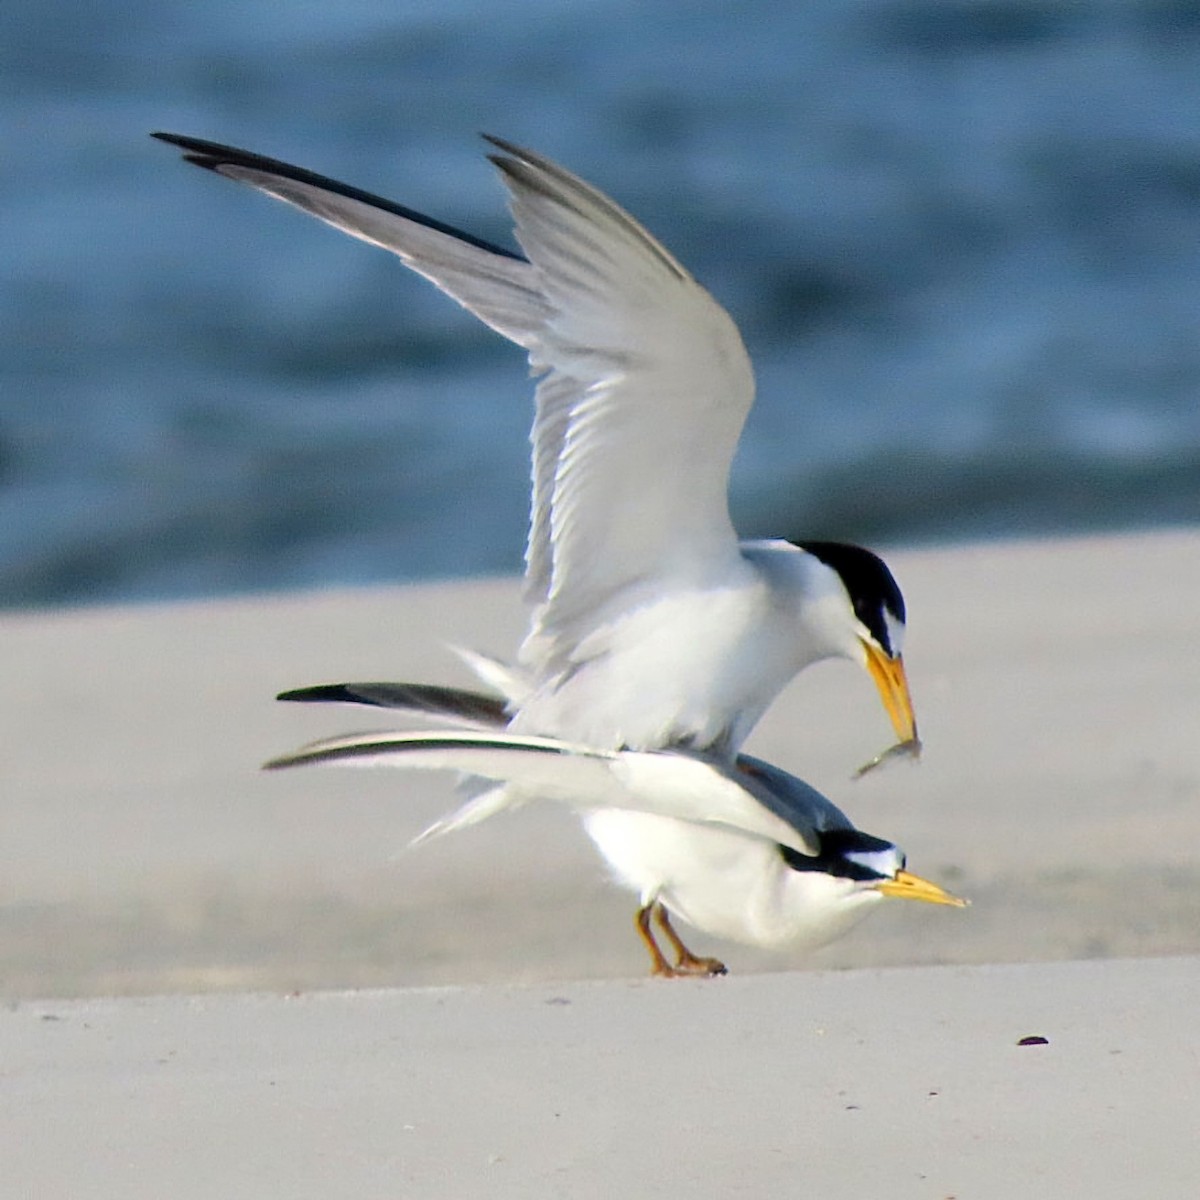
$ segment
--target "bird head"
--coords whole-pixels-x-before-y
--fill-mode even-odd
[[[900,743],[917,743],[916,721],[902,656],[905,627],[905,603],[899,587],[884,561],[869,550],[854,545],[828,542],[793,543],[811,557],[818,575],[823,576],[821,589],[826,595],[821,621],[831,652],[861,663],[873,679]]]
[[[852,828],[838,828],[820,832],[820,853],[814,856],[803,855],[787,847],[780,846],[780,853],[789,867],[798,872],[816,872],[840,884],[839,892],[848,897],[863,894],[916,900],[964,908],[969,902],[947,892],[939,886],[908,871],[904,852],[894,844]]]

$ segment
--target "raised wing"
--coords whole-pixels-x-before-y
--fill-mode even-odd
[[[526,559],[529,598],[538,606],[523,660],[539,677],[569,661],[574,643],[611,615],[610,607],[630,584],[696,580],[737,556],[737,545],[727,508],[727,476],[753,393],[753,376],[740,336],[727,314],[650,234],[602,193],[543,157],[494,138],[495,162],[507,186],[524,258],[386,199],[274,159],[202,139],[157,132],[154,137],[185,150],[187,161],[263,191],[363,240],[390,250],[497,331],[526,349],[535,371],[545,372],[537,390],[533,440],[531,527]]]
[[[318,741],[265,764],[265,770],[324,763],[456,771],[514,788],[513,804],[530,796],[561,802],[575,809],[616,808],[650,813],[699,824],[716,825],[744,835],[767,839],[809,856],[820,852],[816,833],[825,826],[820,806],[829,803],[813,791],[813,810],[763,800],[773,783],[702,756],[682,753],[603,751],[555,739],[454,729],[447,731],[355,734]],[[505,804],[489,801],[488,813],[499,811]]]
[[[550,161],[506,142],[488,139],[503,152],[492,157],[509,187],[518,240],[535,269],[551,314],[541,332],[538,357],[552,369],[539,385],[533,436],[533,500],[527,562],[528,595],[539,605],[522,659],[539,674],[568,658],[575,642],[605,615],[605,607],[628,585],[663,579],[698,579],[737,556],[737,541],[728,515],[727,490],[730,466],[753,395],[753,374],[738,331],[725,311],[644,228],[602,193]]]
[[[355,237],[393,252],[410,268],[424,276],[499,333],[527,349],[533,358],[548,311],[534,268],[519,255],[381,197],[287,163],[216,142],[157,131],[150,136],[184,150],[186,161],[280,199]]]

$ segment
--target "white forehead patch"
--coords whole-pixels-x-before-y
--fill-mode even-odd
[[[843,856],[847,861],[852,862],[883,878],[893,878],[899,870],[903,869],[906,859],[904,854],[898,847],[890,846],[880,849],[849,850]]]

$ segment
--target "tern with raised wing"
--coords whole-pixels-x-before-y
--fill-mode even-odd
[[[289,203],[362,240],[389,250],[502,335],[526,349],[537,383],[533,430],[531,526],[526,551],[526,595],[534,611],[517,663],[521,696],[512,713],[512,731],[560,737],[598,747],[640,749],[684,746],[732,756],[778,692],[804,667],[840,655],[869,670],[900,742],[917,752],[919,743],[902,654],[906,606],[887,565],[866,549],[828,542],[738,541],[728,512],[727,485],[734,451],[753,398],[754,374],[732,319],[652,235],[601,192],[548,159],[494,137],[492,159],[508,189],[521,254],[487,242],[391,201],[278,160],[197,138],[159,132],[154,136],[183,150],[188,161]]]

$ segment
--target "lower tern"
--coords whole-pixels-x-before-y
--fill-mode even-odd
[[[471,729],[370,733],[322,740],[266,763],[268,770],[327,762],[460,772],[531,799],[555,801],[589,814],[634,817],[641,824],[640,855],[621,858],[618,880],[640,895],[635,927],[651,957],[652,974],[664,976],[725,974],[720,960],[694,955],[670,923],[674,916],[707,935],[770,949],[813,949],[844,933],[887,896],[961,907],[968,903],[906,869],[905,854],[894,844],[859,831],[835,805],[801,780],[744,754],[733,761],[694,751],[608,751],[555,739]],[[481,818],[472,799],[459,812],[433,826],[416,840],[472,824]],[[654,935],[653,925],[666,937],[675,961],[668,961]],[[447,697],[432,697],[432,711]]]
[[[816,948],[848,929],[883,895],[961,906],[967,903],[906,872],[903,854],[893,845],[855,830],[841,810],[804,782],[759,760],[741,754],[734,760],[694,751],[649,752],[605,751],[556,740],[508,733],[508,704],[501,696],[447,687],[404,683],[364,682],[315,686],[282,693],[277,699],[295,702],[343,702],[389,709],[409,716],[453,725],[451,732],[362,734],[323,740],[269,762],[268,769],[323,763],[456,770],[485,783],[463,806],[420,832],[412,845],[475,825],[503,810],[537,799],[555,800],[576,809],[618,882],[640,895],[636,924],[656,975],[724,974],[723,962],[691,953],[671,924],[670,913],[708,934],[745,944],[791,950]],[[478,672],[500,686],[513,686],[503,665],[466,654]],[[653,935],[654,923],[674,951],[675,963],[668,963]]]
[[[915,755],[920,746],[902,655],[906,613],[900,590],[883,560],[863,548],[828,542],[738,541],[728,513],[729,468],[755,390],[751,365],[733,320],[656,239],[606,195],[545,157],[494,137],[491,159],[507,188],[521,253],[492,244],[382,197],[275,159],[203,139],[158,132],[155,137],[183,150],[187,161],[272,196],[391,253],[527,353],[537,382],[532,433],[532,504],[526,555],[526,594],[533,616],[517,662],[529,686],[511,716],[513,732],[552,736],[603,748],[645,750],[681,746],[732,757],[769,704],[798,671],[825,657],[846,657],[869,671],[900,742]]]

